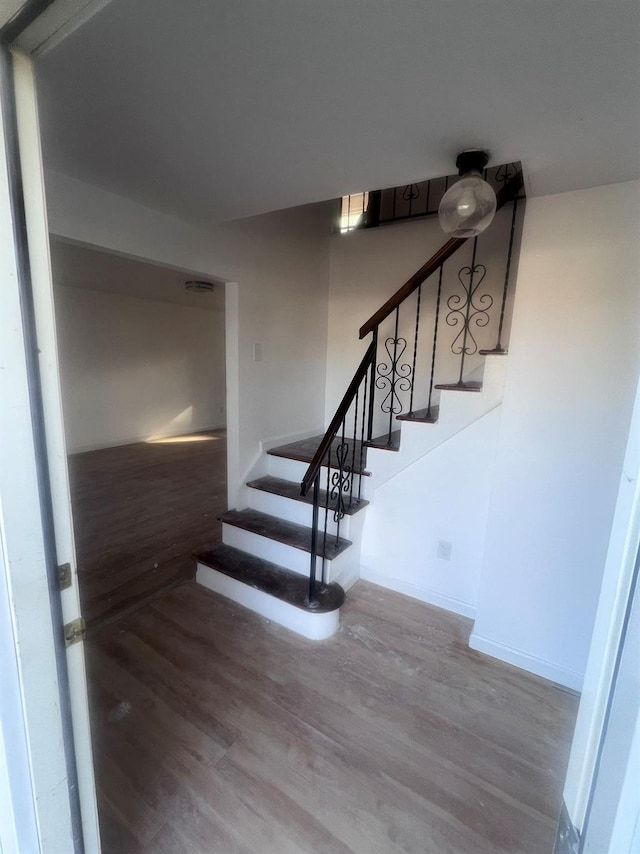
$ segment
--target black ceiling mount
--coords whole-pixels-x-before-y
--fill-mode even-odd
[[[489,160],[489,155],[485,150],[472,149],[459,153],[456,159],[456,165],[460,175],[473,171],[481,172],[486,166]]]

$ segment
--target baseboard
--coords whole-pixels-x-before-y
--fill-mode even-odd
[[[367,569],[363,567],[360,574],[360,578],[424,602],[471,619],[475,618],[476,610],[473,605],[429,589],[422,588],[407,582]]]
[[[170,438],[176,436],[185,436],[225,429],[227,424],[223,423],[216,426],[209,426],[187,431],[172,431],[164,433],[141,436],[109,442],[104,442],[96,444],[79,446],[74,448],[67,448],[67,455],[73,455],[111,448],[146,442],[152,440]]]
[[[578,692],[582,690],[584,675],[549,662],[503,644],[483,637],[472,631],[469,641],[469,647],[499,660],[546,679],[557,684]]]

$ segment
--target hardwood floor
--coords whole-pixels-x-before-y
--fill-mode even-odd
[[[221,530],[218,518],[227,508],[226,475],[226,432],[219,430],[201,434],[206,441],[189,441],[189,437],[179,437],[169,442],[138,443],[69,456],[69,468],[82,610],[90,629],[117,617],[179,581],[193,577],[196,568],[191,556],[194,550],[215,545],[220,540]]]
[[[104,854],[304,854],[357,852],[361,854],[551,854],[577,698],[542,680],[467,649],[470,621],[361,581],[348,593],[339,634],[325,642],[306,641],[189,581],[90,637],[86,644]]]

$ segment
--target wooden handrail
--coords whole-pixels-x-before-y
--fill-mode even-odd
[[[318,472],[322,465],[324,458],[332,443],[334,438],[356,395],[357,391],[369,368],[375,362],[376,344],[375,339],[369,346],[326,432],[305,474],[301,484],[301,495],[306,495]]]
[[[396,292],[387,302],[371,316],[359,330],[359,338],[361,339],[371,332],[387,317],[434,272],[470,238],[451,238],[400,288]],[[515,176],[505,183],[497,195],[497,211],[518,194],[523,185],[523,177],[522,172],[518,171]]]

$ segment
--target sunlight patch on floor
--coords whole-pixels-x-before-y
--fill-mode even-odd
[[[187,434],[189,435],[152,438],[146,440],[146,444],[179,444],[197,442],[218,441],[220,437],[206,434]]]

